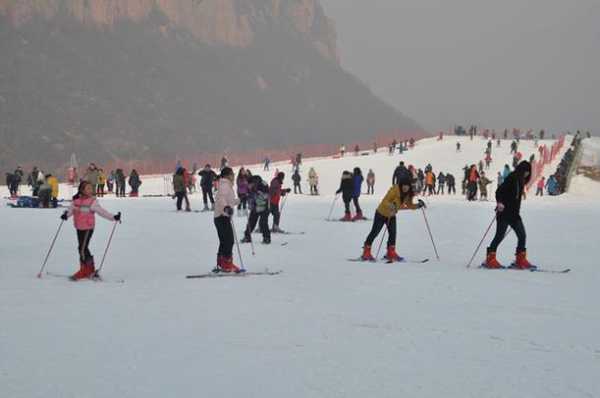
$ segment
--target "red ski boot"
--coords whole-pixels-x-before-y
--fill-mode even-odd
[[[239,273],[240,272],[240,268],[236,265],[233,262],[233,258],[231,257],[223,257],[222,262],[220,267],[222,272],[230,273],[231,272]]]
[[[357,212],[353,218],[352,217],[352,221],[364,220],[365,218],[363,216],[362,212]]]
[[[344,217],[339,220],[345,222],[349,222],[353,221],[353,219],[351,215],[351,213],[345,213]]]
[[[493,252],[488,250],[485,262],[482,265],[482,267],[490,269],[500,269],[504,267],[497,261],[496,256],[496,252]]]
[[[70,277],[70,279],[75,281],[79,280],[93,277],[95,274],[95,270],[93,257],[88,259],[84,262],[80,262],[80,269],[75,274]]]
[[[531,269],[535,268],[527,259],[526,251],[524,250],[516,253],[516,260],[514,264],[513,263],[514,268],[525,270],[527,269]]]
[[[371,251],[371,246],[367,245],[366,244],[363,248],[363,253],[361,257],[361,260],[364,261],[376,261],[374,257],[372,256]]]
[[[400,262],[404,260],[405,259],[401,257],[396,253],[395,248],[396,247],[392,245],[387,247],[387,252],[385,258],[390,262]]]

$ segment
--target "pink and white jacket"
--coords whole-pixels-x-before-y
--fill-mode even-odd
[[[222,216],[229,216],[224,212],[224,208],[228,206],[233,208],[239,204],[239,199],[237,199],[234,191],[232,182],[225,178],[221,178],[218,182],[218,188],[215,199],[214,216],[216,218]]]
[[[90,230],[95,228],[95,215],[96,213],[108,220],[114,221],[114,216],[106,210],[100,206],[94,197],[82,197],[73,200],[67,214],[68,217],[73,216],[74,218],[74,225],[77,230]]]

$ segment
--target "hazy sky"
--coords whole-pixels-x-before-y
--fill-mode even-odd
[[[343,66],[369,85],[374,92],[429,130],[447,129],[454,124],[471,121],[495,128],[512,127],[562,129],[593,129],[597,135],[600,129],[600,0],[356,0],[321,0],[326,12],[336,23]]]

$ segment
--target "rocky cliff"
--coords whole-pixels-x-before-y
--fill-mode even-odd
[[[173,159],[176,155],[258,148],[282,148],[289,145],[324,144],[370,140],[376,133],[392,129],[413,133],[419,126],[374,96],[368,88],[339,66],[334,26],[316,0],[0,0],[0,169],[10,169],[17,162],[30,163],[36,161],[44,168],[61,166],[75,152],[81,160]]]

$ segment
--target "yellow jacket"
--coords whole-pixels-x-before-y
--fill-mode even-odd
[[[55,176],[51,176],[47,179],[47,182],[50,186],[52,191],[51,196],[53,198],[57,198],[59,193],[59,185],[58,180]]]
[[[417,205],[413,201],[413,195],[406,195],[403,202],[401,199],[400,190],[400,185],[395,185],[390,188],[378,207],[377,210],[381,215],[387,218],[395,216],[396,212],[400,210],[417,209]]]
[[[106,175],[102,172],[100,172],[98,176],[98,183],[99,185],[103,185],[106,184]]]

